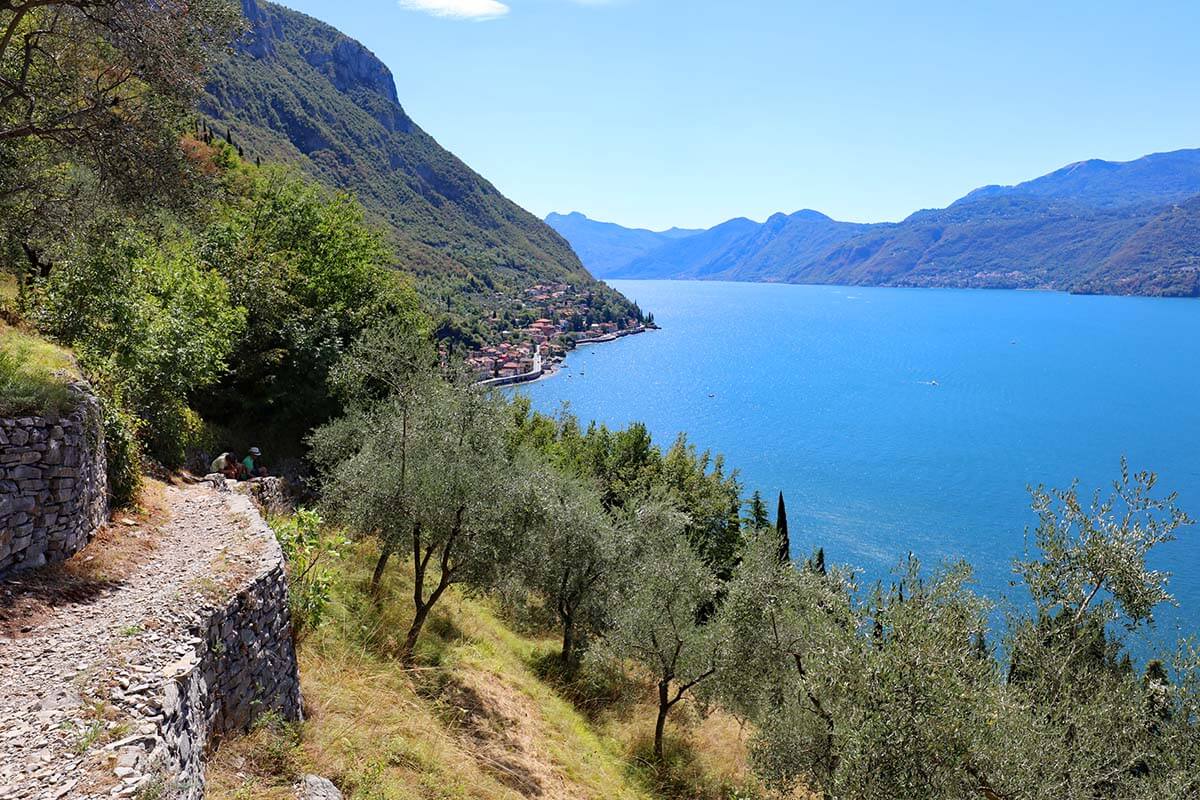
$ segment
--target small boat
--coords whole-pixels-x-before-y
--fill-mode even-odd
[[[707,395],[710,398],[714,398],[715,396],[715,394],[711,393]]]

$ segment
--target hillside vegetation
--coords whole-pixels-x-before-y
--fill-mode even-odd
[[[326,622],[302,642],[299,656],[307,719],[294,729],[268,721],[248,737],[225,744],[207,770],[209,796],[215,800],[291,800],[297,776],[308,771],[329,777],[352,798],[384,800],[549,798],[555,800],[754,799],[762,790],[746,769],[746,730],[727,716],[707,718],[688,708],[669,738],[669,764],[657,768],[650,759],[653,687],[636,677],[596,671],[591,682],[564,683],[554,667],[558,641],[533,627],[518,631],[510,615],[494,602],[452,593],[431,620],[429,634],[420,647],[418,669],[406,669],[397,659],[398,635],[408,623],[401,609],[412,589],[411,570],[402,566],[384,581],[380,603],[370,603],[364,591],[371,574],[370,552],[356,547],[339,560]]]
[[[419,277],[418,286],[436,310],[451,309],[461,312],[459,324],[469,327],[496,305],[496,297],[515,297],[537,283],[566,283],[591,289],[608,302],[631,308],[621,297],[592,278],[562,236],[508,199],[420,128],[401,107],[391,73],[366,47],[326,24],[286,8],[257,0],[242,0],[251,31],[234,53],[212,66],[200,108],[220,134],[227,133],[249,155],[295,165],[334,190],[352,190],[371,215],[385,224],[395,267]]]
[[[247,740],[224,742],[213,775],[216,788],[236,797],[286,796],[296,771],[310,765],[335,777],[353,798],[575,796],[717,800],[810,790],[826,800],[1146,800],[1200,795],[1200,649],[1194,641],[1135,665],[1123,632],[1153,625],[1157,608],[1172,601],[1168,575],[1147,566],[1153,550],[1193,524],[1151,473],[1122,468],[1108,495],[1035,487],[1030,498],[1039,522],[1013,575],[1029,599],[999,620],[972,585],[970,565],[903,561],[888,584],[861,587],[854,567],[826,564],[822,549],[794,559],[782,495],[773,522],[757,492],[746,501],[736,469],[682,437],[664,449],[638,423],[616,431],[563,413],[552,419],[478,385],[447,347],[362,205],[296,169],[261,163],[194,117],[205,70],[238,34],[237,11],[221,0],[96,0],[85,9],[66,1],[0,11],[0,27],[21,39],[0,36],[0,79],[29,86],[28,102],[0,104],[0,259],[17,284],[8,315],[73,351],[102,396],[110,482],[116,504],[134,499],[142,457],[172,466],[271,437],[268,454],[290,448],[318,507],[273,523],[288,565],[292,628],[301,642],[311,722],[298,730],[268,719]],[[364,56],[353,75],[378,87],[381,75]]]
[[[573,242],[577,240],[601,252],[596,264],[584,258],[603,277],[737,280],[856,285],[1043,289],[1092,293],[1200,297],[1200,241],[1196,236],[1200,194],[1200,150],[1151,155],[1128,163],[1092,161],[1071,165],[1044,177],[1010,187],[991,186],[976,190],[944,209],[922,210],[899,223],[862,224],[839,222],[813,211],[774,215],[762,225],[739,218],[678,241],[661,240],[650,250],[626,255],[601,246],[615,236],[606,224],[577,218],[567,227],[559,216],[548,220]]]

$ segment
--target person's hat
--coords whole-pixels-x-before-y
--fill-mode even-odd
[[[250,447],[249,453],[254,456],[260,456],[262,451],[257,447]]]

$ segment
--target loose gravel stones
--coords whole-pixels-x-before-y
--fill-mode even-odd
[[[0,800],[133,797],[158,782],[162,797],[202,797],[204,754],[213,736],[248,726],[259,712],[272,709],[293,720],[300,716],[299,688],[287,609],[287,586],[279,547],[252,503],[243,495],[215,492],[206,487],[167,488],[171,517],[159,533],[157,550],[135,572],[95,594],[54,605],[17,638],[0,640]]]

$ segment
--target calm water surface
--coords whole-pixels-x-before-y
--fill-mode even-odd
[[[801,556],[820,544],[831,561],[860,565],[870,578],[884,577],[911,550],[928,563],[964,556],[976,566],[979,586],[991,596],[1010,593],[1011,561],[1022,553],[1029,522],[1027,484],[1066,485],[1077,476],[1085,487],[1108,486],[1125,454],[1135,469],[1155,469],[1164,488],[1179,491],[1182,506],[1200,518],[1200,302],[992,291],[882,289],[703,282],[613,281],[613,285],[653,313],[664,330],[576,351],[558,376],[524,387],[537,408],[552,414],[566,401],[577,416],[619,426],[640,419],[664,447],[682,430],[702,447],[723,453],[740,472],[748,493],[760,489],[773,513],[775,492],[785,492],[794,551]],[[1162,616],[1159,635],[1200,628],[1200,530],[1193,528],[1161,551],[1157,564],[1174,572],[1172,588],[1183,607]]]

